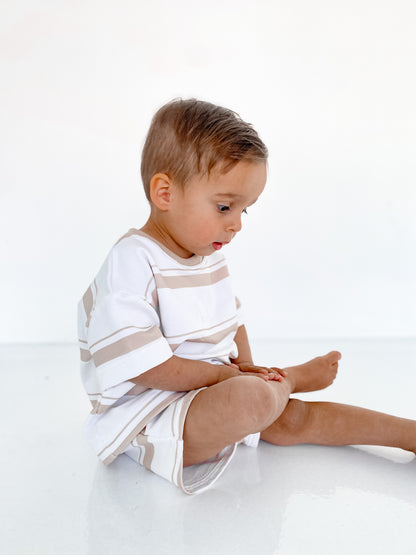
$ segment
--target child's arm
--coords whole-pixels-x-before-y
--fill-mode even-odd
[[[244,325],[241,325],[238,329],[234,340],[238,349],[238,356],[236,359],[232,359],[231,362],[237,365],[242,372],[258,373],[267,374],[273,372],[276,377],[274,379],[280,381],[287,375],[286,371],[275,367],[269,368],[256,366],[253,362],[252,356],[247,333]]]
[[[147,371],[135,378],[130,379],[131,382],[151,388],[156,389],[175,391],[187,391],[210,386],[230,378],[243,375],[254,375],[267,381],[270,379],[275,379],[275,374],[270,371],[259,373],[255,371],[240,371],[238,366],[234,364],[212,364],[207,362],[191,360],[175,356],[173,356],[165,362]]]
[[[251,353],[245,328],[241,325],[235,337],[239,352],[239,356],[229,364],[212,364],[204,361],[192,360],[176,356],[134,378],[128,380],[134,383],[155,389],[175,391],[187,391],[210,386],[230,378],[243,375],[252,375],[266,380],[281,380],[285,373],[275,368],[271,369],[255,366],[252,361]]]
[[[238,357],[232,360],[233,363],[238,365],[246,363],[254,365],[253,361],[250,347],[248,337],[245,326],[241,325],[238,329],[234,339],[238,349]]]

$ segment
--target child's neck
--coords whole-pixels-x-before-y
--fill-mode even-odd
[[[139,229],[160,243],[169,250],[173,253],[182,258],[190,258],[194,255],[188,253],[182,246],[175,241],[168,229],[166,225],[159,221],[151,215],[148,220],[143,227]]]

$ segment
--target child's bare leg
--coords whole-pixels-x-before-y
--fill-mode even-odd
[[[378,445],[396,447],[411,451],[416,452],[416,421],[405,419],[358,407],[343,404],[320,402],[305,402],[295,399],[291,399],[282,415],[270,426],[261,433],[261,438],[276,445],[290,445],[306,443],[325,445]]]
[[[292,389],[290,380],[284,380],[280,382],[267,382],[256,376],[239,376],[221,382],[201,391],[194,399],[189,407],[184,426],[184,466],[188,466],[208,459],[215,455],[225,447],[239,441],[247,435],[263,430],[272,424],[280,415],[286,406]]]
[[[287,377],[281,382],[266,382],[259,378],[251,376],[241,376],[221,382],[202,391],[195,397],[188,410],[184,430],[184,466],[201,462],[215,455],[225,447],[238,441],[249,434],[264,430],[280,416],[288,403],[290,394],[294,392],[309,391],[326,387],[333,381],[336,375],[340,353],[334,351],[324,356],[315,358],[307,363],[298,366],[287,368]]]

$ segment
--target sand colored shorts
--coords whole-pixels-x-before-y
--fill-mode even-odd
[[[186,415],[190,405],[195,396],[204,388],[190,391],[170,405],[150,421],[147,425],[132,441],[124,452],[128,456],[148,469],[168,480],[188,494],[199,493],[211,486],[223,472],[230,462],[235,452],[238,443],[227,446],[216,456],[202,463],[183,468],[183,432]],[[261,433],[256,433],[246,437],[240,442],[253,447],[257,447]]]

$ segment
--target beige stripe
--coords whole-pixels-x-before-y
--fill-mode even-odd
[[[180,268],[176,267],[168,268],[160,268],[154,265],[151,266],[154,272],[187,272],[185,273],[194,272],[204,272],[210,269],[214,268],[219,265],[225,265],[225,259],[221,259],[208,266],[204,266],[203,268]]]
[[[148,294],[148,293],[150,286],[153,284],[154,280],[153,274],[149,281],[146,287],[145,291],[145,295],[144,295],[147,300]]]
[[[163,244],[143,231],[132,228],[129,230],[129,234],[133,235],[134,234],[145,237],[155,243],[166,253],[172,258],[177,261],[182,265],[193,266],[197,265],[201,263],[204,257],[198,255],[194,255],[189,258],[183,258],[174,253]]]
[[[118,239],[114,246],[115,246],[119,243],[124,239],[129,237],[133,235],[137,235],[137,230],[136,230],[133,228],[126,233]]]
[[[142,434],[138,434],[135,438],[135,440],[139,446],[143,447],[144,451],[143,466],[149,470],[151,470],[151,464],[153,460],[154,454],[154,448],[153,444],[149,442],[147,436]]]
[[[77,340],[81,343],[87,344],[87,341],[85,340],[79,339]]]
[[[151,399],[142,407],[140,409],[127,423],[123,428],[114,438],[111,442],[98,453],[98,457],[99,456],[115,442],[120,436],[123,432],[141,413],[145,411],[149,404],[153,403],[157,398],[161,396],[163,392],[161,390],[156,396]],[[144,425],[143,427],[140,429],[143,429]]]
[[[238,327],[237,322],[231,326],[223,330],[208,336],[196,338],[189,339],[186,341],[193,342],[202,342],[206,343],[215,344],[219,343],[233,331],[237,331]]]
[[[196,287],[207,286],[212,285],[221,281],[229,276],[228,267],[224,266],[211,273],[195,275],[177,276],[163,276],[157,272],[154,275],[158,289],[167,288],[172,289]]]
[[[188,392],[185,398],[181,404],[181,410],[179,416],[179,421],[178,425],[179,429],[179,435],[177,445],[177,449],[176,453],[175,462],[173,469],[175,469],[178,455],[179,443],[183,438],[183,434],[184,426],[188,410],[192,402],[198,393],[204,389],[207,389],[204,387],[199,389]],[[172,482],[176,484],[184,490],[182,477],[183,467],[183,452],[182,454],[182,459],[181,463],[178,468],[176,478],[176,482],[174,476],[172,472]]]
[[[114,336],[127,329],[136,329],[146,331],[150,328],[148,327],[128,326],[119,329],[109,335],[102,338],[97,341],[93,344],[91,345],[91,349],[100,343]]]
[[[83,349],[80,348],[80,357],[82,362],[88,362],[92,358],[89,350]]]
[[[236,323],[223,330],[207,336],[202,336],[195,338],[187,339],[181,343],[169,343],[170,347],[173,352],[181,345],[185,342],[193,342],[202,343],[217,344],[221,342],[227,336],[234,331],[237,331],[238,327],[238,323]]]
[[[107,465],[111,463],[118,455],[124,451],[134,437],[141,432],[150,420],[165,409],[170,404],[175,400],[183,395],[182,393],[174,392],[153,409],[140,420],[115,451],[104,459],[104,464]],[[98,457],[111,446],[123,433],[128,426],[144,411],[146,407],[156,399],[162,392],[160,392],[156,397],[151,400],[143,407],[140,410],[123,428],[111,442],[103,449],[98,453]]]
[[[236,307],[238,309],[242,306],[241,302],[238,297],[235,297]]]
[[[153,308],[157,307],[159,303],[158,299],[158,295],[156,286],[154,286],[151,293],[151,303],[150,303]],[[155,281],[153,275],[152,276],[147,285],[145,291],[144,297],[147,299],[148,297],[150,287],[155,284]]]
[[[97,396],[101,398],[100,399],[110,399],[116,400],[120,398],[118,397],[112,397],[103,395],[100,393],[91,393],[87,392],[87,395],[93,397],[93,396]]]
[[[164,245],[149,235],[142,231],[134,228],[131,228],[128,232],[119,239],[115,244],[116,245],[122,240],[129,237],[133,235],[138,235],[146,238],[157,244],[158,246],[172,258],[177,261],[183,265],[192,266],[202,263],[203,257],[198,255],[194,255],[191,257],[186,259],[180,257],[171,251]]]
[[[147,331],[134,333],[123,338],[93,353],[93,358],[96,368],[112,360],[125,355],[150,343],[162,337],[161,333],[158,327],[154,326]]]
[[[159,303],[158,295],[157,290],[155,287],[152,292],[152,301],[151,306],[152,304],[153,308],[157,308],[157,307]]]
[[[188,335],[202,332],[206,332],[215,328],[216,328],[233,320],[235,320],[235,316],[232,317],[222,322],[216,324],[208,328],[201,329],[190,331],[185,334],[178,335],[174,336],[169,336],[165,335],[164,337],[169,340],[170,339],[179,339],[188,336]]]
[[[91,286],[89,286],[83,297],[83,304],[85,312],[87,318],[85,326],[88,328],[90,323],[91,315],[93,304],[93,295]]]
[[[112,405],[103,405],[97,402],[97,405],[95,405],[93,411],[91,411],[91,414],[95,414],[98,415],[102,414],[108,410],[111,406]]]

